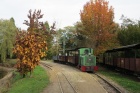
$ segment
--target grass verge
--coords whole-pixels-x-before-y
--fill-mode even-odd
[[[122,86],[126,89],[132,93],[140,93],[140,82],[135,81],[127,77],[120,74],[121,73],[116,73],[106,69],[101,69],[98,71],[101,75],[102,74],[107,77],[111,79],[117,83]]]
[[[32,77],[27,76],[26,78],[22,78],[19,73],[16,73],[16,76],[14,77],[12,83],[13,81],[13,83],[9,91],[7,92],[10,93],[39,93],[47,86],[49,82],[49,78],[46,73],[46,72],[42,67],[38,66],[37,66],[32,74]]]

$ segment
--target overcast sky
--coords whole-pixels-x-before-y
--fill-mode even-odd
[[[31,10],[37,9],[41,9],[44,16],[42,20],[40,21],[48,21],[50,25],[55,21],[56,21],[56,27],[58,28],[62,28],[66,26],[71,26],[75,23],[80,20],[80,16],[79,14],[82,9],[84,4],[87,4],[85,3],[91,0],[0,0],[0,18],[4,19],[8,19],[12,17],[15,19],[16,26],[26,30],[27,26],[23,24],[24,20],[28,20],[27,16],[29,9],[33,9]],[[119,20],[122,14],[125,16],[129,17],[127,18],[138,19],[139,21],[140,17],[140,11],[139,13],[140,5],[140,0],[107,0],[109,1],[109,5],[113,6],[115,15],[115,21],[119,23],[120,22]]]

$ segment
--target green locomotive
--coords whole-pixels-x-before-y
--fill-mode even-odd
[[[67,63],[72,64],[78,67],[81,71],[85,72],[86,71],[91,71],[93,72],[99,69],[98,68],[96,65],[96,57],[93,53],[93,49],[91,48],[75,48],[77,49],[66,50],[66,54],[64,55],[62,55],[54,56],[53,59],[55,62],[58,61],[62,63],[66,63],[65,64]]]
[[[89,48],[80,48],[79,50],[78,48],[79,54],[79,59],[78,66],[81,70],[82,71],[94,71],[98,69],[98,67],[96,65],[96,58],[93,54],[93,49]]]

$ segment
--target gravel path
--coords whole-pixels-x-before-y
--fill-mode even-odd
[[[42,93],[75,93],[77,93],[73,91],[71,87],[66,80],[67,77],[68,80],[77,92],[78,93],[107,93],[107,92],[98,81],[89,74],[85,72],[81,72],[80,70],[75,68],[71,66],[66,65],[52,62],[46,61],[41,61],[44,63],[51,65],[52,70],[42,65],[42,67],[43,67],[47,70],[47,74],[48,73],[50,77],[50,81],[51,81],[48,87],[46,87]],[[62,76],[62,72],[64,74],[66,78],[64,78],[63,74]],[[62,87],[62,90],[60,88],[60,83]],[[60,82],[59,80],[60,78]],[[61,91],[63,90],[63,92]]]

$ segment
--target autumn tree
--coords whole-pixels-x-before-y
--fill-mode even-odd
[[[47,49],[46,38],[47,38],[45,34],[49,32],[46,32],[46,28],[43,23],[44,22],[39,22],[39,18],[40,19],[44,16],[41,14],[41,10],[35,11],[37,10],[35,10],[32,15],[32,11],[30,9],[28,17],[29,19],[29,23],[26,19],[24,23],[25,24],[30,27],[26,30],[28,31],[18,31],[17,33],[15,45],[14,52],[16,55],[18,59],[16,66],[17,69],[24,78],[29,71],[31,73],[36,66],[37,65],[39,64],[40,58],[45,56],[46,53],[45,53]]]
[[[105,0],[97,0],[93,1],[91,0],[91,1],[86,3],[83,8],[84,9],[80,12],[81,20],[82,24],[84,29],[83,30],[82,29],[80,33],[84,34],[87,38],[88,39],[90,44],[91,44],[90,47],[94,48],[96,53],[97,54],[101,53],[107,49],[113,46],[117,46],[114,44],[117,42],[115,38],[113,38],[117,36],[115,36],[116,26],[118,26],[114,23],[113,18],[114,20],[114,11],[112,6],[109,7],[108,5],[109,3]]]

